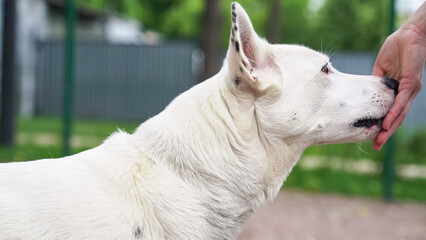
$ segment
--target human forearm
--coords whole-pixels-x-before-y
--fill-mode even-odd
[[[414,30],[416,31],[424,37],[426,38],[426,2],[424,2],[419,8],[406,22],[401,28],[404,28]]]

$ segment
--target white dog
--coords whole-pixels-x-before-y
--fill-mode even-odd
[[[381,129],[381,122],[393,103],[397,81],[370,76],[359,76],[340,73],[332,67],[328,57],[305,47],[294,45],[270,44],[257,36],[247,15],[239,4],[232,3],[232,25],[229,48],[222,68],[218,74],[177,97],[164,111],[142,124],[133,135],[118,131],[98,147],[69,157],[21,163],[0,164],[0,239],[235,239],[249,216],[265,203],[274,199],[286,178],[306,147],[311,145],[366,141],[373,139]]]

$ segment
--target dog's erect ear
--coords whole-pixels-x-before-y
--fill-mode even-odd
[[[252,89],[259,92],[263,92],[273,87],[279,87],[281,84],[282,76],[279,68],[275,61],[275,58],[270,44],[264,40],[258,37],[247,14],[241,6],[234,1],[231,6],[231,11],[232,23],[229,47],[227,57],[229,69],[229,73],[234,85],[238,88],[245,89],[249,86]]]

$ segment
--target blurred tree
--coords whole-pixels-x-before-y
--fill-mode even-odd
[[[79,3],[87,5],[97,9],[103,9],[115,11],[132,18],[138,19],[143,24],[144,28],[156,31],[169,38],[174,38],[200,40],[202,19],[203,1],[197,0],[112,0],[78,0]]]
[[[202,38],[201,47],[205,55],[203,80],[207,79],[217,73],[220,68],[221,47],[221,34],[220,36],[222,25],[222,14],[219,7],[219,1],[215,0],[205,0],[205,6],[203,24],[203,31]]]
[[[245,0],[241,3],[249,15],[255,29],[260,36],[264,36],[272,42],[294,43],[303,44],[319,50],[322,46],[334,50],[377,50],[386,36],[388,0],[326,0],[315,9],[310,8],[313,3],[321,3],[321,1],[309,0],[271,0],[267,1]],[[79,2],[88,4],[96,8],[105,8],[120,12],[124,15],[138,19],[143,23],[145,29],[150,29],[160,32],[167,38],[191,40],[202,44],[202,36],[203,14],[207,12],[204,7],[205,1],[194,0],[79,0]],[[231,1],[215,1],[220,4],[219,8],[224,20],[224,26],[219,34],[223,48],[227,47],[229,42],[230,16],[230,9]],[[215,22],[214,26],[220,26]],[[274,35],[278,33],[278,38]]]
[[[313,20],[311,14],[307,11],[308,5],[308,0],[284,0],[282,2],[281,15],[282,13],[281,24],[281,39],[282,43],[294,44],[293,43],[308,45],[309,46],[311,42],[312,35],[311,33],[312,29],[310,25],[310,20]]]
[[[315,35],[320,38],[325,42],[332,42],[332,47],[336,50],[377,50],[380,46],[383,39],[387,34],[388,17],[389,1],[385,0],[377,0],[373,1],[365,0],[326,0],[323,6],[318,13],[318,17],[314,20],[315,26]],[[310,43],[310,45],[318,48],[318,39],[317,42]]]
[[[189,40],[199,43],[202,35],[203,13],[204,5],[204,1],[198,0],[180,0],[175,3],[173,7],[169,9],[165,13],[163,18],[158,20],[157,22],[153,22],[152,25],[148,25],[148,22],[145,22],[144,18],[142,20],[146,27],[152,29],[156,30],[160,32],[169,38]]]
[[[280,38],[281,38],[280,34],[281,16],[281,0],[270,0],[269,18],[268,19],[266,29],[267,27],[267,34],[266,36],[268,40],[272,43],[280,43]]]

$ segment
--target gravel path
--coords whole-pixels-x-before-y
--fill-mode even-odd
[[[318,194],[290,191],[286,190],[281,192],[273,203],[269,204],[256,214],[246,223],[239,240],[360,240],[426,240],[426,204],[410,203],[385,203],[381,200],[345,197],[346,196]]]

